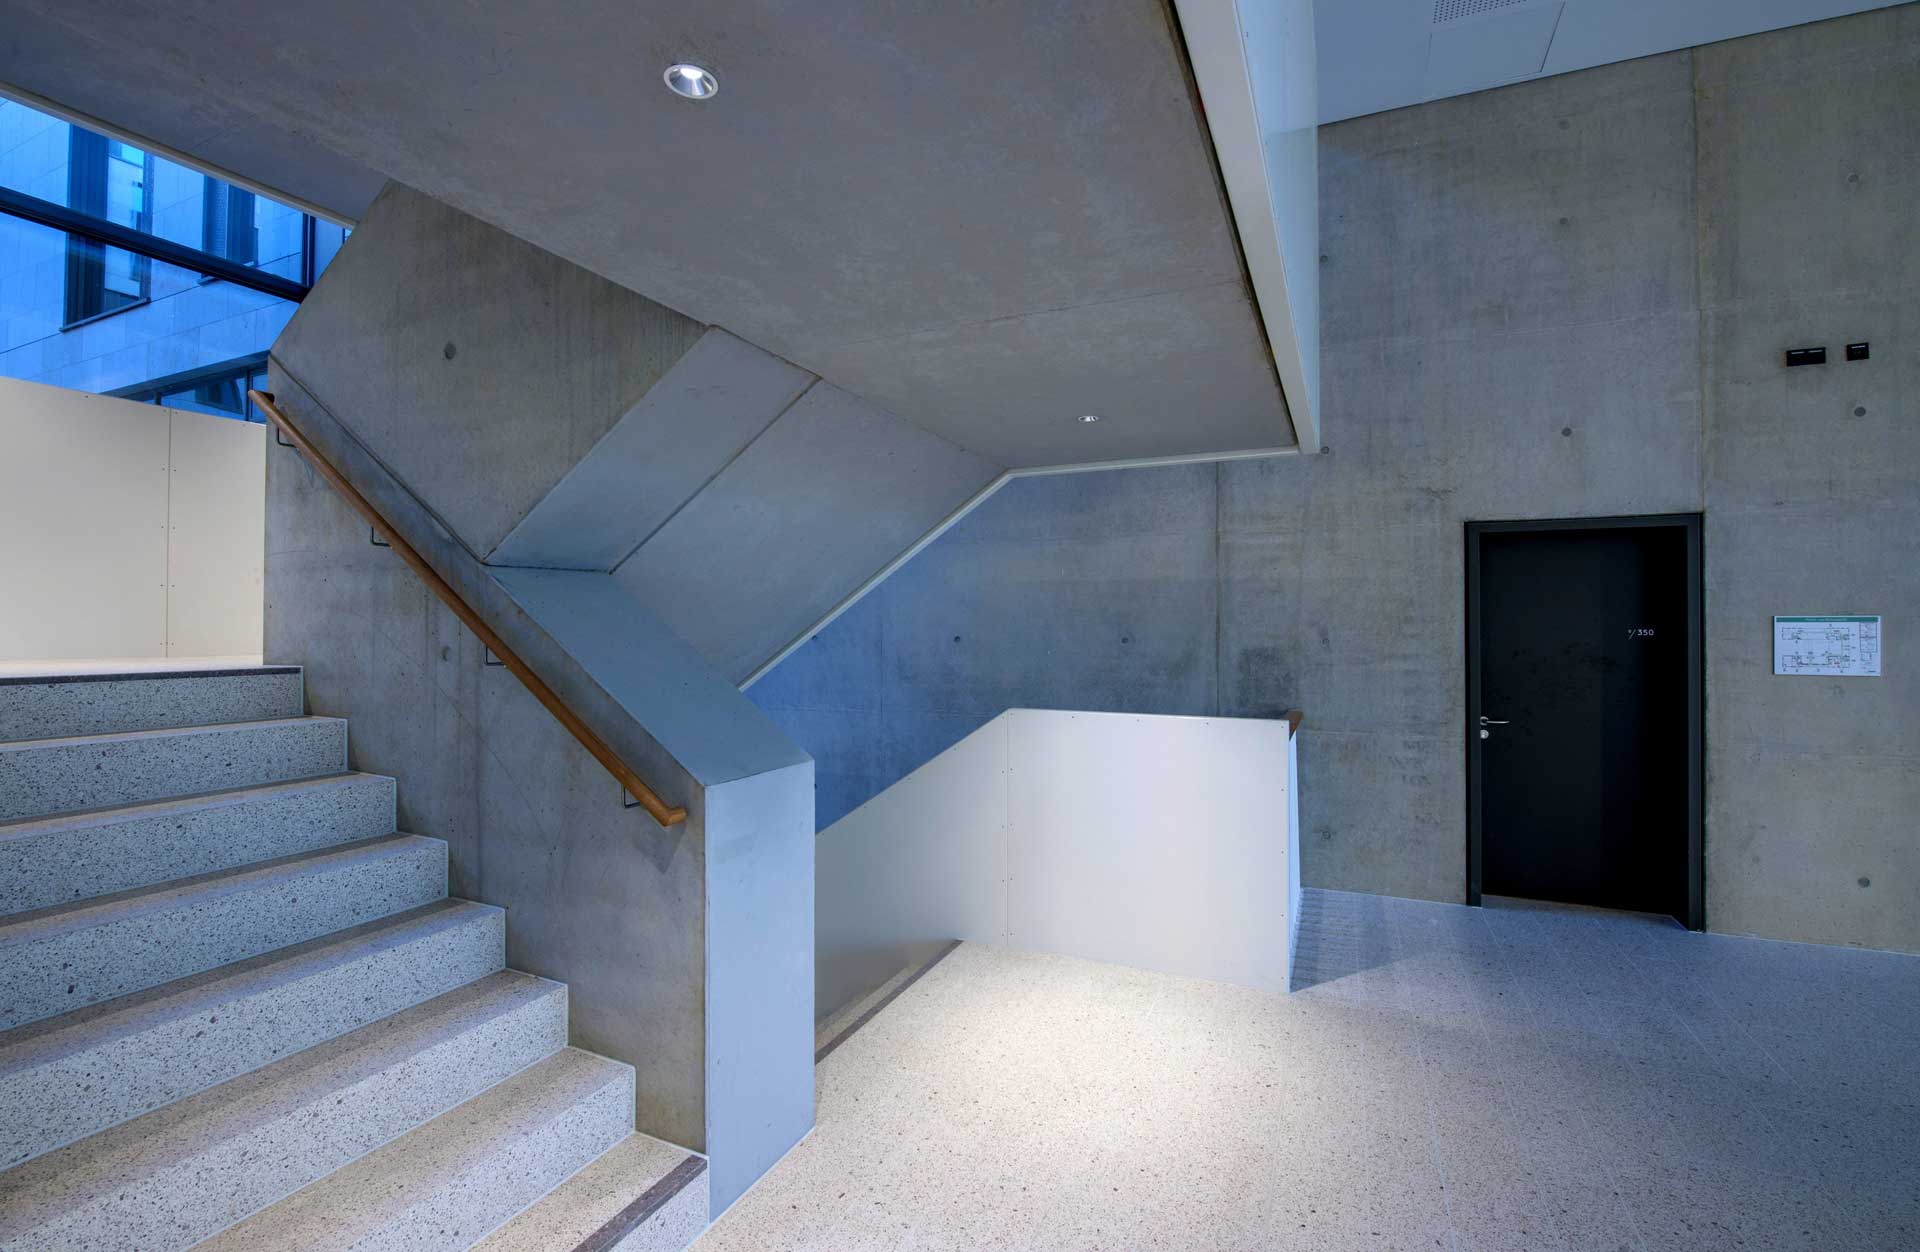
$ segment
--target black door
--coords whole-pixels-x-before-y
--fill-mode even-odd
[[[1699,894],[1700,649],[1697,517],[1538,523],[1477,523],[1469,525],[1469,893],[1487,893],[1675,915],[1693,926],[1701,925]]]

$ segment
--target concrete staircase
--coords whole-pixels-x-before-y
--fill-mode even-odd
[[[233,671],[0,680],[0,1252],[148,1252],[298,1249],[524,1252],[680,1250],[708,1221],[705,1162],[684,1150],[634,1132],[634,1072],[626,1065],[569,1047],[566,986],[505,968],[505,912],[448,897],[446,843],[395,831],[395,781],[348,771],[346,722],[304,715],[302,672],[293,667]]]

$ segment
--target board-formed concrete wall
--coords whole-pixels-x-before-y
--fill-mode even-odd
[[[1920,951],[1920,653],[1906,642],[1920,613],[1911,537],[1920,522],[1920,190],[1920,7],[1911,5],[1400,110],[1321,130],[1325,456],[1016,480],[749,691],[816,759],[823,826],[1010,705],[1246,716],[1305,708],[1300,757],[1304,873],[1309,884],[1455,901],[1464,897],[1464,521],[1705,511],[1708,645],[1707,918],[1712,929]],[[1772,677],[1768,634],[1771,615],[1833,611],[1886,615],[1885,677],[1847,680]],[[1786,371],[1783,349],[1825,343],[1835,364]],[[1869,362],[1840,363],[1843,343],[1872,341]]]

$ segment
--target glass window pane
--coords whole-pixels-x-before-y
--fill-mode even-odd
[[[115,308],[145,297],[146,291],[147,266],[145,258],[118,248],[98,248],[102,261],[102,285],[106,291],[122,298],[113,302]]]
[[[131,229],[300,282],[307,275],[307,215],[293,206],[247,191],[135,146],[77,127],[15,101],[0,99],[0,185]],[[316,221],[312,273],[317,275],[337,250],[344,233],[340,227]],[[139,280],[132,267],[108,263],[105,276],[109,289],[128,296]]]
[[[166,402],[236,417],[245,413],[243,378],[276,339],[297,305],[188,270],[78,240],[46,227],[0,214],[0,375],[80,389],[150,397],[157,386],[188,394]],[[96,313],[78,322],[65,316],[76,282],[101,305]],[[167,381],[217,367],[228,367],[229,377],[221,383]],[[127,296],[128,287],[143,288],[144,297]]]
[[[147,156],[144,151],[119,142],[110,142],[106,147],[106,201],[103,215],[113,223],[141,230],[146,222]]]
[[[0,100],[0,185],[61,205],[67,204],[67,170],[70,127],[67,123],[15,102]]]
[[[0,214],[0,374],[254,420],[244,392],[267,384],[262,360],[297,306],[198,271]],[[0,99],[0,185],[218,258],[297,281],[311,281],[336,254],[350,231],[123,141],[69,124],[18,102]]]
[[[246,417],[245,389],[246,369],[236,374],[227,374],[203,380],[178,388],[160,392],[158,402],[162,405],[230,417]]]
[[[350,229],[326,221],[316,220],[314,224],[315,250],[313,273],[317,276],[335,256],[351,233]]]

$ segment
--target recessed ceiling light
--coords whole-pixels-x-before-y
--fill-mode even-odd
[[[1087,414],[1079,417],[1078,421],[1082,423],[1089,424],[1098,422],[1103,419],[1098,415]]]
[[[705,68],[691,63],[678,63],[668,67],[663,75],[666,85],[677,94],[688,99],[703,100],[717,94],[718,86],[716,77]]]

